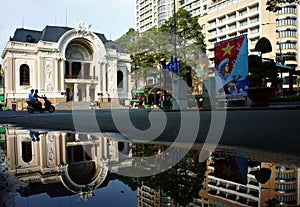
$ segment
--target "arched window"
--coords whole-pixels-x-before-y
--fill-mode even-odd
[[[123,88],[124,87],[123,84],[123,72],[119,70],[118,72],[117,70],[117,88]]]
[[[29,66],[26,64],[24,64],[20,66],[20,85],[28,85],[26,86],[30,85],[30,73]]]
[[[22,151],[22,158],[24,162],[29,163],[32,159],[32,144],[31,140],[27,140],[29,141],[24,141],[21,143]]]

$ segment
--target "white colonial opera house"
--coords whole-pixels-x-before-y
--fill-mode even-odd
[[[84,101],[91,102],[100,100],[104,102],[109,101],[123,103],[131,97],[130,55],[123,52],[122,48],[114,41],[107,40],[103,34],[90,31],[90,27],[81,21],[75,28],[56,26],[47,26],[41,31],[32,30],[21,28],[15,30],[14,36],[9,39],[2,53],[3,65],[5,76],[5,97],[8,107],[14,101],[24,102],[28,95],[30,89],[39,89],[39,95],[45,95],[54,103],[71,101],[76,102]]]

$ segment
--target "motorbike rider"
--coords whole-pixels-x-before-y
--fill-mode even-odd
[[[39,98],[43,98],[39,96],[38,93],[38,89],[35,89],[34,95],[33,95],[35,99],[35,104],[38,110],[42,111],[42,103],[37,99]]]
[[[28,95],[28,101],[31,102],[35,100],[34,93],[34,89],[31,89],[29,94]]]

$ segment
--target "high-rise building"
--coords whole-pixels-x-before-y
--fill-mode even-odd
[[[155,1],[149,0],[136,0],[136,28],[138,32],[143,32],[153,27],[160,27],[163,23],[166,20],[173,15],[174,7],[175,2],[175,9],[183,8],[192,13],[193,16],[199,17],[207,14],[208,4],[209,6],[209,0],[153,0]]]
[[[297,18],[299,11],[299,6],[295,3],[285,3],[280,5],[281,9],[276,12],[270,12],[266,10],[266,0],[231,0],[227,1],[224,0],[220,1],[210,1],[208,8],[207,15],[200,17],[199,21],[201,25],[206,25],[202,28],[205,34],[207,47],[207,54],[211,65],[214,65],[214,43],[237,36],[247,34],[248,38],[248,42],[249,54],[258,54],[255,50],[255,45],[261,37],[265,37],[270,40],[273,49],[271,53],[264,54],[263,58],[270,58],[274,60],[279,64],[287,66],[291,69],[298,69],[299,60],[297,40],[299,36],[297,32],[298,27]],[[286,72],[282,74],[283,84],[284,89],[290,87],[289,83],[291,80],[290,74]],[[296,77],[293,77],[293,87],[296,87]]]
[[[299,36],[298,33],[299,23],[297,19],[299,12],[299,5],[296,3],[283,3],[279,5],[280,9],[276,12],[270,12],[266,10],[266,0],[176,0],[176,9],[183,8],[191,12],[194,17],[199,17],[199,22],[203,29],[205,36],[205,41],[207,45],[207,57],[209,58],[211,66],[214,66],[214,43],[237,36],[247,34],[248,40],[249,54],[258,54],[255,50],[255,45],[261,37],[265,37],[270,40],[273,49],[271,53],[264,54],[264,58],[270,58],[274,60],[279,64],[287,66],[292,70],[298,71],[292,75],[287,72],[280,74],[283,81],[283,88],[297,87],[295,74],[299,74],[299,45],[297,44]],[[173,15],[173,5],[174,0],[159,0],[155,1],[145,0],[136,0],[136,24],[138,32],[143,32],[152,27],[159,27],[163,21],[167,19]]]

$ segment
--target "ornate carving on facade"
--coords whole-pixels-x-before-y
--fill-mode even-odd
[[[54,144],[53,140],[54,140],[52,135],[50,133],[50,135],[48,134],[46,141],[47,139],[47,166],[49,167],[53,167],[55,163],[55,157],[54,148]]]
[[[113,94],[117,89],[116,80],[117,76],[118,62],[123,65],[130,64],[130,58],[126,58],[124,53],[120,53],[115,49],[110,48],[109,43],[102,34],[94,33],[90,30],[90,26],[81,21],[76,28],[70,28],[51,26],[44,32],[48,32],[57,41],[48,42],[39,39],[38,43],[32,43],[8,41],[4,53],[4,63],[3,68],[7,68],[8,73],[5,77],[5,82],[7,90],[6,97],[9,105],[14,101],[23,101],[27,98],[28,90],[32,88],[37,88],[49,98],[53,103],[68,101],[90,101],[95,99],[100,91],[114,98]],[[22,64],[27,64],[30,70],[26,80],[27,82],[20,84],[20,77],[18,70]],[[67,88],[70,93],[67,100],[65,92]],[[54,35],[53,33],[58,30],[63,32]],[[122,67],[122,72],[126,69]],[[92,84],[89,88],[87,84]],[[126,81],[131,82],[127,78]]]
[[[108,62],[108,68],[107,72],[108,78],[108,92],[112,94],[114,91],[114,66],[115,66],[113,62]]]
[[[45,90],[48,92],[53,90],[53,67],[50,61],[46,63],[45,72]]]

